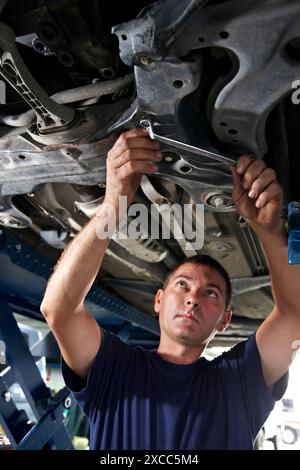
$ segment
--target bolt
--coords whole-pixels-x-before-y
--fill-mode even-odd
[[[141,56],[139,59],[141,64],[146,66],[151,64],[152,62],[153,64],[153,59],[151,57],[147,56]]]
[[[2,395],[4,399],[7,402],[11,401],[12,397],[11,393],[8,391],[5,392],[4,391]]]
[[[180,158],[180,154],[176,152],[163,151],[163,156],[165,161],[170,162],[175,161],[173,160],[178,160]]]
[[[228,208],[232,207],[233,205],[231,198],[226,194],[217,193],[213,194],[210,194],[208,198],[206,199],[206,203],[220,210],[225,210]]]
[[[221,197],[216,197],[214,201],[215,207],[217,208],[224,207],[225,203],[224,205],[224,199]]]

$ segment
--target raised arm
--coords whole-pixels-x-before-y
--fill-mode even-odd
[[[127,204],[130,204],[139,185],[142,173],[153,173],[157,170],[152,162],[158,161],[162,158],[158,155],[159,143],[149,140],[146,129],[135,129],[122,134],[108,154],[107,163],[106,193],[104,201],[93,218],[67,247],[56,266],[48,284],[41,306],[41,310],[58,342],[62,354],[69,367],[80,377],[85,378],[87,375],[100,346],[101,340],[100,329],[96,321],[84,306],[84,300],[98,273],[113,230],[111,223],[114,219],[113,212],[118,222],[119,208],[119,196],[127,196]]]
[[[263,246],[268,260],[272,284],[273,297],[275,302],[273,310],[257,330],[256,339],[261,358],[265,380],[268,386],[273,385],[288,369],[292,361],[295,349],[300,343],[300,304],[299,300],[300,280],[300,266],[288,265],[287,240],[280,217],[283,197],[281,188],[277,180],[276,174],[272,169],[268,168],[262,160],[255,160],[249,156],[242,156],[237,163],[236,169],[232,168],[234,185],[233,198],[238,212],[247,220],[258,236]]]

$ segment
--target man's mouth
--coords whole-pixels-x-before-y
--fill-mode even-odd
[[[195,321],[197,324],[198,322],[198,321],[194,314],[186,312],[184,313],[179,314],[174,318],[179,317],[185,318]]]

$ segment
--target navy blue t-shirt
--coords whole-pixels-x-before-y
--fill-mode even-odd
[[[273,387],[271,394],[264,381],[260,358],[254,334],[228,351],[211,361],[201,358],[189,365],[178,365],[166,361],[153,351],[128,346],[115,335],[102,329],[102,343],[86,381],[79,379],[63,361],[63,374],[67,386],[73,393],[90,422],[90,448],[96,450],[152,450],[253,449],[253,443],[257,434],[273,407],[276,399],[280,399],[284,392],[287,384],[287,374]]]

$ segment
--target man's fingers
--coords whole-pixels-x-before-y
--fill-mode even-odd
[[[113,167],[117,169],[124,165],[128,162],[133,161],[151,161],[158,162],[162,160],[162,154],[158,151],[148,150],[140,149],[128,149],[121,154],[117,157],[113,159]]]
[[[236,168],[233,166],[231,166],[232,175],[233,183],[233,195],[232,193],[233,198],[238,198],[240,194],[244,191],[242,185],[242,180],[241,176],[237,173]]]
[[[149,135],[147,129],[140,127],[142,128],[137,128],[131,129],[120,134],[118,141],[120,138],[125,140],[128,138],[148,136]]]
[[[141,145],[143,149],[145,144],[147,148],[153,146],[156,148],[160,148],[159,142],[155,140],[150,139],[149,135],[146,129],[139,128],[141,129],[133,129],[129,131],[121,133],[113,147],[117,151],[128,148],[134,148],[134,145]]]
[[[243,176],[242,185],[245,190],[249,190],[255,180],[259,177],[266,167],[265,163],[261,160],[255,160],[250,163],[245,172]]]
[[[252,182],[248,195],[251,198],[257,198],[273,181],[276,182],[277,178],[276,174],[274,170],[270,168],[264,168],[264,169],[259,176],[259,177]]]
[[[282,190],[280,185],[276,182],[272,182],[259,196],[255,203],[256,208],[261,208],[265,206],[272,200],[278,200],[282,199]]]
[[[134,175],[146,173],[155,173],[158,171],[158,167],[154,164],[150,162],[146,161],[133,161],[131,160],[123,165],[119,170],[119,175],[121,179],[126,179],[131,176]]]
[[[129,139],[117,141],[112,149],[109,153],[108,157],[115,159],[122,155],[125,152],[131,149],[151,150],[156,151],[160,150],[160,146],[158,141],[153,141],[148,138],[129,138]]]
[[[245,155],[240,156],[237,162],[236,166],[236,170],[239,175],[243,175],[247,168],[250,164],[255,158],[254,156],[249,154],[245,154]]]

